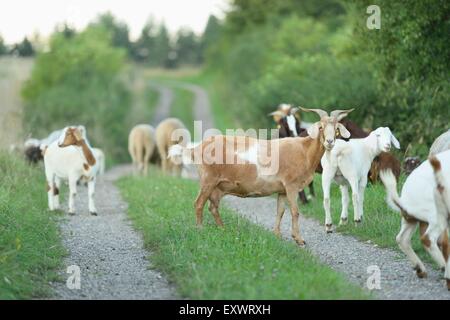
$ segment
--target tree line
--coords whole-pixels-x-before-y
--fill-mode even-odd
[[[130,34],[128,25],[108,12],[100,15],[87,26],[95,26],[105,28],[111,35],[111,45],[115,47],[124,49],[128,59],[139,63],[143,63],[153,67],[173,68],[185,65],[199,65],[203,63],[206,49],[218,34],[221,27],[219,19],[214,16],[210,16],[206,27],[202,35],[198,35],[188,28],[182,28],[177,31],[175,35],[170,34],[164,22],[158,23],[151,17],[144,26],[138,38],[134,42],[130,38]],[[5,55],[9,54],[25,57],[34,56],[39,50],[39,43],[33,41],[26,36],[22,41],[11,46],[7,46],[0,35],[0,55]],[[63,24],[55,28],[55,33],[59,33],[69,38],[75,35],[78,31],[67,24]]]

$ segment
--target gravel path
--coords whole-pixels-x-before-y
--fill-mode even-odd
[[[153,118],[151,124],[155,127],[163,120],[168,117],[169,117],[170,113],[170,109],[174,98],[173,91],[169,87],[159,84],[155,82],[150,82],[150,85],[154,88],[159,92],[159,98],[158,103],[155,109]]]
[[[66,216],[61,222],[64,246],[68,249],[69,255],[65,262],[65,267],[73,265],[79,266],[81,273],[81,289],[68,289],[65,282],[53,283],[57,299],[176,299],[175,289],[158,272],[148,269],[150,253],[143,249],[143,241],[139,234],[134,231],[126,215],[127,204],[121,199],[119,191],[112,183],[118,178],[131,172],[130,166],[118,166],[108,172],[98,180],[96,191],[96,203],[99,216],[89,216],[87,205],[87,187],[79,186],[76,202],[77,208],[77,216]],[[71,276],[63,270],[61,274],[64,280]],[[64,209],[65,201],[62,204]]]
[[[360,241],[350,236],[343,235],[338,233],[326,234],[323,227],[316,220],[300,216],[300,231],[306,242],[306,249],[319,258],[324,263],[330,266],[335,270],[344,274],[348,280],[365,288],[367,280],[370,275],[366,269],[370,266],[376,265],[380,268],[381,278],[381,290],[374,290],[375,296],[381,299],[450,299],[450,294],[447,290],[443,278],[443,272],[436,271],[430,265],[426,265],[429,277],[425,279],[418,279],[409,262],[403,254],[390,249],[379,248],[375,245]],[[226,206],[252,221],[272,231],[275,224],[276,208],[276,199],[270,198],[241,198],[228,196],[223,199]],[[291,240],[291,225],[290,212],[286,211],[282,223],[281,230],[284,238]]]
[[[202,121],[202,134],[208,129],[214,128],[214,122],[213,117],[211,111],[209,97],[207,92],[201,87],[197,85],[184,83],[176,83],[177,86],[185,89],[191,91],[194,95],[194,104],[193,108],[194,116],[194,120],[198,121]]]

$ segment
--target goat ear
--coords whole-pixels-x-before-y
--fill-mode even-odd
[[[272,112],[267,115],[274,117],[273,118],[273,120],[277,123],[286,115],[281,111],[277,110],[277,111]]]
[[[396,149],[400,149],[400,144],[396,137],[391,133],[391,142],[394,146]]]
[[[308,136],[309,135],[311,138],[316,139],[319,137],[320,125],[320,124],[321,123],[317,122],[313,124],[307,129]]]
[[[347,130],[345,126],[340,123],[339,124],[338,122],[337,127],[341,136],[342,137],[346,139],[350,138],[351,137],[351,133]]]

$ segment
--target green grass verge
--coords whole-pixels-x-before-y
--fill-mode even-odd
[[[7,154],[0,152],[0,299],[24,299],[45,297],[50,294],[49,281],[57,279],[56,271],[62,262],[65,251],[62,246],[55,216],[47,212],[47,199],[45,191],[45,182],[42,169],[29,166],[22,160]]]
[[[151,259],[153,266],[165,272],[176,285],[181,295],[193,299],[361,299],[370,297],[359,288],[348,283],[343,276],[321,264],[306,250],[300,249],[292,243],[278,239],[270,232],[223,208],[221,212],[226,227],[222,229],[216,227],[210,214],[205,213],[205,226],[202,230],[195,227],[193,204],[198,189],[197,182],[164,176],[153,168],[148,178],[123,178],[117,183],[129,205],[129,215],[136,229],[142,232],[146,247],[153,251]]]
[[[192,92],[188,90],[175,86],[171,86],[174,94],[174,99],[171,108],[170,112],[170,116],[175,117],[179,119],[184,123],[193,137],[194,127],[194,117],[193,112],[194,96]]]
[[[400,229],[401,222],[401,218],[400,214],[391,210],[387,205],[385,200],[386,194],[384,186],[380,183],[374,185],[369,184],[365,191],[364,208],[364,215],[362,223],[358,225],[353,224],[353,208],[351,198],[351,189],[349,188],[350,203],[349,206],[349,221],[347,225],[343,226],[337,226],[340,219],[341,207],[341,197],[339,187],[335,184],[332,185],[331,196],[331,208],[333,223],[338,232],[354,235],[360,239],[365,241],[369,240],[381,247],[387,247],[395,249],[399,251],[399,256],[403,257],[397,244],[395,238]],[[317,198],[312,200],[306,205],[300,205],[300,211],[306,215],[316,218],[323,226],[325,219],[325,212],[323,208],[323,194],[321,184],[321,175],[315,175],[314,185]],[[432,261],[429,256],[425,251],[419,240],[418,232],[416,232],[412,240],[413,247],[420,257],[428,262]],[[404,177],[402,177],[400,183],[401,186],[404,181]],[[308,188],[306,193],[309,194]],[[325,234],[325,226],[323,231]]]

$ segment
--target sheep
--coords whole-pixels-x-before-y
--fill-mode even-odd
[[[445,276],[448,288],[450,291],[450,272],[448,244],[448,221],[450,214],[450,150],[432,156],[409,175],[403,186],[400,197],[397,191],[397,183],[392,173],[383,169],[380,173],[380,177],[386,188],[388,206],[395,211],[400,213],[402,217],[400,233],[395,237],[400,248],[406,255],[411,262],[418,277],[423,279],[427,275],[425,266],[413,250],[411,246],[411,238],[418,224],[419,225],[420,237],[423,246],[440,268],[445,269]]]
[[[335,146],[331,151],[327,151],[322,158],[321,163],[323,168],[322,179],[322,187],[324,196],[323,203],[325,211],[325,229],[327,233],[332,233],[332,221],[330,207],[330,187],[333,180],[339,184],[342,197],[342,208],[340,224],[346,224],[348,215],[348,184],[351,188],[354,211],[354,219],[355,223],[360,223],[363,213],[364,192],[367,184],[369,170],[374,159],[377,156],[382,152],[388,152],[392,145],[399,150],[400,144],[388,127],[380,127],[370,133],[368,137],[359,139],[352,139],[348,141],[337,140]]]
[[[292,236],[298,245],[304,245],[305,241],[300,235],[298,222],[299,214],[297,202],[298,190],[302,190],[312,181],[314,173],[326,149],[331,150],[335,143],[335,133],[337,129],[343,137],[349,137],[350,133],[339,122],[352,110],[334,110],[329,117],[327,112],[319,109],[301,109],[317,113],[322,118],[308,129],[309,136],[304,138],[300,137],[279,139],[264,140],[246,136],[212,136],[202,141],[197,147],[190,149],[177,145],[171,148],[170,155],[172,160],[187,159],[197,164],[200,178],[200,190],[195,201],[196,222],[199,227],[203,225],[203,210],[205,203],[209,200],[209,210],[212,214],[218,226],[224,226],[219,214],[219,202],[224,195],[229,194],[241,197],[260,197],[278,194],[277,207],[277,216],[274,231],[276,235],[280,236],[280,223],[285,210],[285,200],[289,203],[292,219]],[[214,161],[218,156],[220,161]]]
[[[149,125],[145,124],[139,124],[134,127],[130,132],[128,142],[128,148],[133,164],[135,174],[140,173],[146,175],[148,174],[148,167],[150,159],[154,153],[155,147],[155,131],[153,127]]]
[[[176,144],[180,144],[185,147],[188,142],[183,139],[174,139],[173,133],[177,130],[187,130],[183,123],[179,119],[173,118],[167,118],[159,123],[156,129],[156,142],[159,154],[160,154],[162,168],[163,172],[175,174],[177,176],[181,176],[182,164],[176,164],[169,160],[168,156],[168,152],[170,147]]]
[[[430,149],[429,155],[431,156],[447,150],[450,150],[450,130],[448,130],[448,131],[440,135],[433,143]]]
[[[81,178],[81,181],[87,181],[88,187],[89,212],[93,215],[97,215],[94,199],[96,178],[99,167],[92,150],[86,139],[86,132],[80,127],[70,126],[63,129],[60,137],[45,148],[44,153],[45,174],[47,183],[48,205],[51,211],[59,209],[59,191],[61,180],[68,180],[69,188],[69,214],[74,216],[75,212],[74,200],[76,193],[77,183]]]

